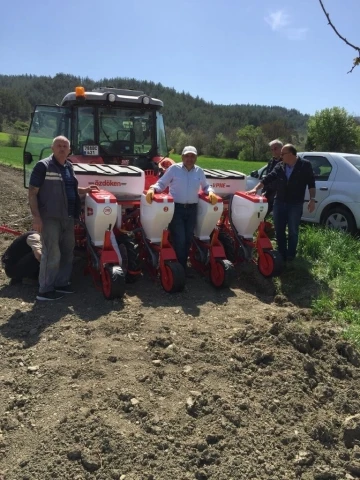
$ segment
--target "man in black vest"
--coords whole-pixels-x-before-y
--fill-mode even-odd
[[[269,145],[272,154],[272,158],[269,161],[266,168],[266,175],[268,175],[276,166],[281,160],[281,150],[284,144],[279,140],[277,139],[270,142]],[[273,209],[274,199],[276,191],[276,181],[270,184],[263,188],[262,193],[267,199],[268,203],[268,210],[265,217],[269,216]]]
[[[40,264],[39,285],[39,291],[36,300],[54,300],[62,298],[66,294],[73,293],[69,283],[72,270],[73,252],[75,244],[74,231],[74,219],[79,217],[81,206],[79,194],[89,193],[93,186],[85,187],[78,187],[72,164],[68,159],[70,152],[70,142],[65,136],[58,136],[53,141],[52,145],[53,155],[38,162],[35,166],[31,175],[29,189],[29,201],[31,212],[33,216],[33,228],[42,235],[42,255]]]
[[[1,261],[6,274],[11,280],[10,284],[14,284],[22,282],[22,278],[37,279],[39,275],[39,271],[41,255],[41,241],[40,236],[37,232],[31,231],[17,237],[10,245],[2,256]]]

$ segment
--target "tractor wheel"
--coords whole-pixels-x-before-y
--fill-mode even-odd
[[[139,251],[139,245],[128,237],[122,237],[118,242],[119,249],[122,257],[123,261],[122,267],[125,273],[125,278],[127,283],[133,283],[137,281],[141,276],[141,267]]]
[[[263,255],[258,257],[258,269],[261,274],[266,278],[268,278],[280,275],[283,269],[283,259],[280,253],[274,250],[267,250],[263,252]]]
[[[180,263],[172,261],[167,261],[169,262],[165,262],[165,268],[160,271],[160,278],[163,289],[168,293],[172,293],[182,291],[185,285],[185,273],[184,269]]]
[[[222,232],[221,232],[218,237],[220,242],[222,243],[225,253],[226,257],[230,262],[234,263],[236,262],[236,258],[235,243],[233,239],[228,233]]]
[[[104,274],[102,280],[102,287],[103,293],[106,299],[110,300],[116,298],[122,298],[125,292],[125,275],[121,267],[117,265],[113,265],[107,264],[104,268]]]
[[[217,288],[223,288],[228,287],[233,276],[234,272],[234,267],[232,263],[228,260],[218,259],[215,264],[215,266],[210,268],[210,279],[212,284]]]

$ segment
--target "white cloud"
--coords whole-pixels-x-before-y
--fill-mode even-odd
[[[290,25],[293,23],[290,15],[285,13],[284,8],[273,12],[271,12],[267,17],[263,18],[273,31],[279,31],[282,35],[286,36],[287,39],[297,41],[305,39],[307,34],[308,28],[301,27],[293,28]]]
[[[290,28],[286,30],[286,35],[288,39],[293,40],[304,40],[306,37],[306,33],[307,35],[308,28]]]
[[[285,27],[290,24],[290,17],[283,11],[285,10],[278,10],[278,11],[270,13],[265,19],[266,23],[268,23],[273,31],[277,31]]]

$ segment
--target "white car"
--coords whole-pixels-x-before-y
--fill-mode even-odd
[[[360,155],[356,154],[325,152],[299,152],[298,156],[311,162],[314,171],[316,183],[316,204],[314,212],[310,214],[307,209],[307,202],[309,198],[308,188],[306,191],[302,221],[317,223],[333,228],[353,233],[360,229]],[[247,190],[254,188],[259,181],[266,175],[266,165],[258,170],[253,171],[247,178],[246,185]]]

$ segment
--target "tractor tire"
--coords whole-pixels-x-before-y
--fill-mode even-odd
[[[125,273],[125,278],[127,283],[134,283],[140,279],[141,275],[141,265],[139,251],[139,245],[135,242],[126,236],[119,239],[118,244],[119,248],[123,261],[122,267]]]
[[[328,211],[322,215],[321,224],[329,228],[340,230],[346,232],[350,234],[355,234],[357,230],[356,223],[354,218],[351,212],[347,209],[341,206],[337,206]]]
[[[160,271],[160,279],[163,289],[168,293],[173,293],[182,291],[184,289],[186,278],[184,269],[180,263],[172,261],[166,261],[165,264],[165,271]]]
[[[282,272],[284,265],[283,259],[280,253],[275,250],[266,250],[263,255],[258,257],[258,269],[261,274],[266,278],[277,276]]]
[[[122,298],[125,292],[125,275],[121,267],[117,265],[106,264],[104,268],[104,274],[102,280],[102,286],[103,294],[106,299],[111,300],[117,298]]]
[[[222,232],[221,232],[218,237],[223,246],[227,260],[228,260],[232,263],[236,263],[236,257],[237,257],[235,249],[235,243],[233,239],[228,233]]]
[[[228,260],[218,259],[215,264],[215,268],[210,268],[210,279],[212,284],[217,288],[225,288],[229,286],[231,281],[234,276],[234,267],[232,263]]]

